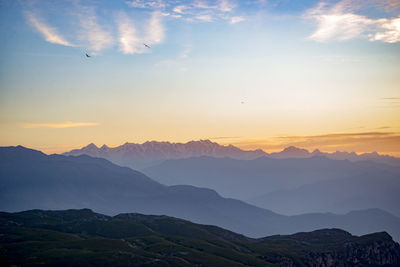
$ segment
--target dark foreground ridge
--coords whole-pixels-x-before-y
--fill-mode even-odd
[[[16,213],[0,212],[0,259],[2,266],[22,265],[83,266],[199,266],[334,266],[400,266],[400,246],[385,232],[376,233],[357,237],[339,229],[326,229],[291,235],[280,235],[257,239],[249,238],[215,226],[202,225],[171,217],[134,214],[121,214],[113,217],[95,213],[88,209],[76,210],[54,211],[34,210]]]

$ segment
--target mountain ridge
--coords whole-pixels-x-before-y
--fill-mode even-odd
[[[167,216],[144,215],[135,213],[121,214],[112,217],[94,212],[88,209],[79,210],[59,210],[55,211],[39,210],[32,210],[15,213],[0,212],[0,245],[2,249],[0,256],[0,262],[8,266],[21,265],[69,266],[77,264],[87,266],[170,266],[329,266],[395,266],[400,263],[400,246],[387,232],[378,232],[360,236],[354,236],[342,229],[320,229],[310,232],[300,232],[290,235],[275,235],[256,239],[247,237],[216,226],[198,224],[184,220]]]
[[[46,155],[23,147],[0,147],[0,210],[7,211],[18,211],[30,209],[56,209],[89,208],[102,213],[108,214],[129,213],[133,212],[147,214],[172,216],[199,223],[216,225],[238,233],[253,237],[265,236],[275,234],[288,234],[301,231],[309,231],[322,228],[340,228],[355,234],[365,234],[373,232],[386,231],[396,238],[400,237],[400,218],[386,212],[377,214],[368,210],[362,211],[356,214],[343,215],[325,214],[304,214],[300,216],[285,216],[246,203],[236,199],[223,198],[214,190],[185,185],[169,186],[162,185],[143,174],[126,167],[121,167],[106,160],[85,155],[81,156]]]
[[[92,143],[80,149],[76,149],[63,153],[63,155],[77,155],[86,154],[95,157],[101,157],[109,160],[116,164],[129,167],[140,170],[160,163],[165,160],[204,156],[210,156],[220,158],[227,157],[235,159],[248,160],[254,159],[260,157],[266,157],[279,159],[282,158],[307,158],[315,156],[324,156],[331,159],[337,159],[341,160],[346,159],[353,161],[359,161],[366,160],[393,165],[394,166],[400,166],[400,158],[387,155],[381,155],[376,152],[356,154],[355,152],[342,152],[338,151],[330,153],[321,152],[317,149],[311,152],[305,149],[289,146],[279,152],[268,153],[260,149],[252,150],[243,150],[231,144],[227,145],[221,145],[215,142],[208,140],[201,140],[197,141],[190,141],[186,143],[176,143],[164,141],[148,141],[141,144],[127,142],[122,145],[114,147],[110,147],[105,144],[99,147]]]

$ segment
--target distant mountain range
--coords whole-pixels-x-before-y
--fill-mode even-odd
[[[315,156],[310,158],[273,159],[266,157],[250,160],[239,160],[228,158],[199,157],[195,158],[168,160],[158,165],[144,169],[143,172],[157,181],[167,185],[183,184],[201,187],[205,187],[215,190],[223,196],[242,200],[273,211],[279,213],[291,215],[314,212],[327,212],[344,213],[354,210],[372,208],[381,208],[400,217],[400,168],[393,166],[368,161],[352,162],[348,160],[335,160],[324,157]]]
[[[351,212],[344,215],[338,215],[327,213],[306,214],[295,216],[283,216],[265,209],[259,208],[238,200],[223,198],[213,190],[184,185],[172,186],[166,186],[154,181],[143,174],[128,168],[118,166],[106,160],[87,156],[80,156],[46,155],[38,151],[20,147],[0,147],[0,210],[7,211],[19,211],[31,209],[55,209],[88,208],[107,214],[127,213],[136,212],[146,214],[167,215],[189,220],[199,223],[216,225],[252,237],[258,237],[276,234],[288,234],[303,231],[309,231],[324,228],[339,228],[358,235],[375,232],[386,231],[396,239],[400,238],[400,218],[378,209],[372,209]]]
[[[382,163],[395,166],[400,166],[400,158],[395,157],[387,155],[382,155],[376,152],[358,154],[354,152],[346,152],[338,151],[330,153],[322,152],[317,149],[311,152],[305,149],[299,148],[292,146],[286,148],[280,152],[272,153],[268,154],[268,157],[273,158],[279,159],[284,158],[308,158],[317,156],[321,156],[326,157],[330,159],[342,160],[359,161],[371,161],[379,163]]]
[[[238,159],[252,159],[264,156],[267,154],[261,150],[247,151],[242,150],[232,145],[226,146],[222,146],[208,140],[201,140],[199,141],[192,141],[185,143],[155,142],[157,141],[146,142],[142,144],[126,143],[120,146],[112,148],[108,147],[105,145],[99,148],[95,145],[93,143],[80,149],[76,149],[69,152],[64,153],[64,155],[71,155],[75,156],[84,154],[94,157],[104,158],[112,162],[121,166],[125,166],[140,170],[146,167],[158,164],[168,159],[173,159],[194,157],[206,155],[219,158],[222,157],[228,157]]]
[[[33,210],[16,213],[0,213],[0,261],[3,266],[29,266],[33,265],[50,266],[214,266],[398,266],[400,262],[400,246],[385,232],[375,233],[358,237],[339,229],[325,229],[288,235],[279,235],[254,239],[214,226],[196,224],[180,219],[164,216],[153,216],[137,214],[122,214],[112,217],[96,213],[87,209],[77,210],[53,211]]]
[[[375,152],[371,153],[360,154],[344,152],[324,153],[317,150],[310,152],[304,149],[293,147],[289,147],[280,152],[268,154],[260,149],[248,151],[239,148],[232,145],[223,146],[209,140],[202,140],[198,141],[192,141],[185,143],[155,142],[157,141],[146,142],[142,144],[126,143],[120,146],[112,148],[105,145],[99,148],[92,143],[80,149],[75,149],[63,154],[76,156],[84,154],[94,157],[104,158],[111,161],[116,164],[133,168],[139,170],[158,164],[166,160],[173,159],[179,159],[192,157],[207,156],[219,158],[229,157],[235,159],[249,160],[261,157],[279,158],[307,158],[317,156],[324,156],[333,159],[347,159],[353,161],[361,161],[366,160],[398,166],[400,166],[400,159],[391,156],[381,155]]]

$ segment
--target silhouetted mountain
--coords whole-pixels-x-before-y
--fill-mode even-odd
[[[358,237],[339,229],[323,229],[307,233],[303,232],[292,235],[279,235],[256,239],[246,237],[215,226],[201,225],[166,216],[153,216],[137,214],[122,214],[112,217],[94,213],[87,209],[83,210],[50,211],[34,210],[17,213],[0,213],[0,244],[1,248],[0,261],[5,265],[44,265],[61,266],[65,265],[96,266],[193,266],[271,266],[395,266],[400,264],[400,246],[385,232],[376,233]]]
[[[159,164],[166,160],[205,156],[220,158],[228,157],[234,159],[238,159],[249,160],[267,156],[267,157],[279,159],[288,158],[308,158],[316,156],[322,156],[333,159],[356,161],[362,161],[367,160],[380,163],[384,163],[400,167],[400,159],[390,156],[384,155],[380,155],[376,152],[357,155],[356,153],[341,152],[325,153],[316,150],[311,153],[307,150],[291,146],[286,148],[282,151],[268,154],[260,149],[249,151],[242,150],[232,145],[223,146],[209,140],[202,140],[198,141],[192,141],[185,143],[155,142],[157,141],[146,142],[142,144],[128,143],[117,147],[111,148],[105,145],[99,148],[92,143],[80,149],[76,149],[63,154],[75,156],[82,155],[104,158],[116,164],[133,168],[139,170]]]
[[[372,162],[353,162],[346,160],[334,160],[322,157],[281,159],[261,158],[253,160],[237,160],[226,158],[199,157],[179,160],[170,160],[144,170],[147,175],[160,182],[167,185],[184,184],[202,187],[207,187],[215,190],[225,197],[230,197],[250,202],[264,208],[270,209],[276,212],[293,215],[308,212],[347,212],[356,209],[381,208],[400,216],[399,204],[400,200],[400,169],[396,167]]]
[[[367,210],[354,214],[341,215],[325,214],[314,214],[298,216],[283,216],[270,211],[253,206],[238,200],[223,198],[212,190],[180,185],[167,187],[154,181],[143,174],[125,167],[117,166],[106,160],[87,156],[72,156],[52,155],[48,156],[40,152],[20,147],[2,147],[0,151],[0,210],[7,211],[18,211],[37,208],[44,209],[90,208],[99,212],[110,214],[137,212],[146,214],[167,215],[190,220],[195,222],[220,226],[239,233],[257,237],[275,234],[285,234],[322,228],[339,227],[354,234],[363,234],[381,231],[387,231],[395,237],[400,236],[400,219],[382,211]]]
[[[81,149],[77,149],[64,153],[64,155],[69,155],[76,156],[84,154],[94,157],[104,158],[112,162],[121,166],[125,166],[140,170],[146,167],[160,163],[164,160],[202,156],[223,157],[228,157],[238,159],[252,159],[268,155],[261,150],[248,151],[242,150],[232,145],[224,146],[220,145],[209,140],[201,140],[199,141],[192,141],[185,143],[155,142],[157,141],[146,142],[142,144],[128,143],[117,147],[111,148],[104,145],[100,148],[92,143]]]

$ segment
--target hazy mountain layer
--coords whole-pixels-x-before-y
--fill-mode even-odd
[[[294,189],[277,191],[248,200],[248,202],[283,214],[297,214],[315,212],[324,212],[345,213],[351,210],[356,210],[368,208],[378,208],[386,210],[400,217],[400,175],[384,172],[375,171],[370,173],[343,178],[307,184]]]
[[[371,162],[353,162],[346,160],[334,160],[323,157],[282,159],[259,158],[254,160],[239,160],[224,158],[200,157],[176,160],[170,160],[144,170],[147,175],[160,182],[167,185],[184,184],[202,187],[207,187],[215,190],[225,197],[230,197],[250,202],[264,208],[270,209],[280,213],[292,215],[309,212],[339,212],[344,213],[353,210],[371,208],[381,208],[400,216],[400,209],[398,203],[400,203],[400,169],[393,166]]]
[[[5,266],[18,265],[44,265],[61,266],[65,265],[96,266],[212,266],[356,266],[397,266],[400,262],[400,246],[385,232],[371,234],[357,237],[338,229],[325,229],[307,233],[299,233],[292,235],[267,237],[259,239],[253,239],[213,226],[201,225],[178,219],[165,216],[149,216],[138,214],[123,214],[113,217],[98,214],[87,210],[45,211],[35,210],[18,213],[0,213],[0,260]]]
[[[277,234],[284,234],[333,227],[344,229],[354,234],[364,234],[373,232],[386,231],[396,238],[400,236],[400,219],[388,213],[378,210],[368,210],[341,215],[327,214],[307,214],[299,216],[285,216],[232,199],[223,198],[213,190],[198,188],[191,186],[165,186],[150,179],[143,174],[133,170],[115,165],[103,159],[93,158],[86,156],[77,157],[56,155],[47,156],[41,152],[20,147],[0,148],[0,210],[7,211],[18,211],[37,208],[44,209],[90,208],[99,212],[110,214],[115,214],[123,212],[137,212],[147,214],[162,214],[186,219],[200,223],[216,225],[240,233],[255,237]]]

